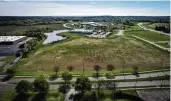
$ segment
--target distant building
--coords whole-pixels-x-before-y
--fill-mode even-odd
[[[88,34],[92,34],[93,32],[93,30],[89,30],[81,29],[73,29],[75,30],[71,30],[68,32],[75,33]]]
[[[27,37],[25,36],[0,36],[0,45],[14,45],[18,43],[27,39]]]

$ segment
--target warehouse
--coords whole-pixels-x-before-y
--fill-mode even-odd
[[[93,32],[93,30],[89,30],[81,29],[76,29],[68,31],[72,33],[77,33],[88,34],[92,34]]]
[[[0,45],[14,45],[18,43],[27,39],[27,37],[25,36],[0,36]]]

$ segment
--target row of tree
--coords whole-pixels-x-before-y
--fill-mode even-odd
[[[162,31],[166,33],[170,33],[170,28],[165,26],[157,26],[156,25],[155,30],[160,31]]]

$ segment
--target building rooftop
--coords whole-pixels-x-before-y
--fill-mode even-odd
[[[71,32],[78,32],[89,33],[93,32],[93,30],[89,30],[81,29],[75,29],[70,31]]]
[[[0,42],[15,41],[18,40],[27,36],[0,36]]]

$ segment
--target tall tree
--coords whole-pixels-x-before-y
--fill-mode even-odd
[[[57,74],[60,70],[60,67],[59,66],[55,66],[54,69],[55,73],[56,71],[56,76]]]
[[[62,73],[62,77],[65,82],[65,86],[67,82],[72,79],[72,75],[67,71],[66,71]]]
[[[75,88],[76,90],[81,92],[81,94],[85,94],[83,93],[87,90],[91,90],[91,82],[88,77],[84,76],[79,76],[81,77],[78,77],[75,83]]]
[[[68,67],[67,65],[67,70],[71,72],[74,70],[74,66],[70,65]]]
[[[41,75],[35,79],[33,83],[34,85],[34,89],[40,93],[47,93],[49,89],[49,83],[48,83],[43,75]]]
[[[109,63],[106,67],[108,71],[113,71],[115,69],[114,65],[110,64]]]
[[[132,74],[136,77],[135,87],[135,91],[136,89],[137,79],[139,76],[138,68],[139,70],[138,66],[134,65],[132,68],[133,72],[132,70]]]
[[[98,79],[99,75],[99,72],[101,68],[99,65],[94,65],[93,67],[96,72],[96,76]]]
[[[31,90],[32,86],[30,82],[26,80],[21,80],[17,85],[15,88],[16,92],[20,94],[24,94],[25,95],[26,94],[27,95],[29,90]]]

